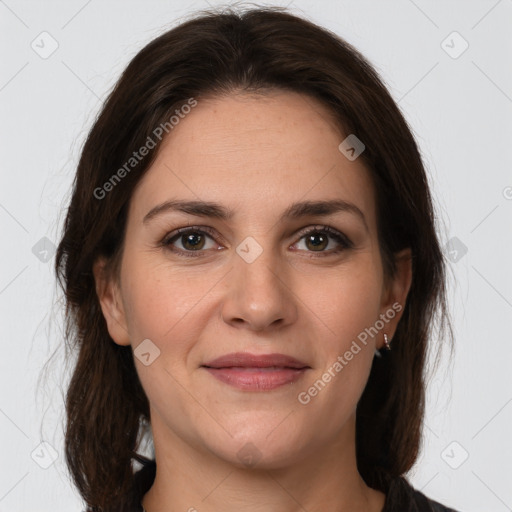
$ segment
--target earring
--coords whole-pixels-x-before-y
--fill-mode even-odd
[[[390,351],[391,349],[390,344],[390,340],[388,340],[388,338],[387,334],[384,333],[384,342],[387,350]]]

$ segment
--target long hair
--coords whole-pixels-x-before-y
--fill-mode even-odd
[[[74,180],[72,195],[54,265],[66,300],[66,344],[78,356],[66,395],[65,453],[67,465],[89,511],[102,512],[122,504],[133,483],[134,460],[140,447],[142,423],[149,422],[149,405],[135,369],[131,347],[119,346],[110,338],[95,289],[92,265],[100,255],[110,262],[109,271],[115,272],[122,253],[128,205],[136,186],[154,160],[163,139],[155,136],[155,128],[165,125],[170,134],[169,117],[192,98],[199,102],[203,97],[275,89],[303,93],[323,103],[339,124],[341,134],[355,133],[367,146],[361,157],[370,172],[375,186],[379,243],[386,277],[395,274],[394,254],[404,248],[412,250],[413,279],[408,298],[393,340],[393,350],[375,361],[356,412],[356,449],[358,470],[368,486],[385,491],[390,480],[409,471],[418,456],[424,412],[426,347],[436,320],[447,323],[445,262],[436,232],[436,220],[427,177],[416,142],[404,118],[373,67],[356,49],[334,34],[281,8],[256,8],[244,10],[203,11],[150,42],[132,59],[106,100],[85,141]],[[125,167],[135,151],[146,144],[150,137],[155,147],[131,168]]]

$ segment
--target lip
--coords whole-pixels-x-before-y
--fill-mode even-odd
[[[227,384],[240,389],[254,391],[268,391],[296,381],[311,367],[307,364],[290,356],[275,353],[271,354],[258,355],[240,352],[225,355],[208,362],[202,365],[213,377]]]
[[[203,365],[215,369],[232,367],[251,368],[258,368],[281,367],[299,369],[309,367],[307,364],[290,356],[277,353],[257,355],[243,352],[238,352],[222,356],[208,362]]]

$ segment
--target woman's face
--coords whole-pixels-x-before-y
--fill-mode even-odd
[[[383,333],[392,338],[410,283],[410,268],[402,264],[396,279],[385,286],[377,235],[375,197],[370,175],[359,157],[351,162],[337,147],[347,137],[336,129],[324,107],[311,98],[291,92],[273,92],[263,96],[237,95],[201,101],[171,130],[154,163],[136,189],[131,200],[119,280],[98,291],[111,336],[118,343],[133,346],[137,371],[150,403],[152,427],[157,453],[181,445],[235,464],[255,464],[269,468],[283,466],[351,439],[356,406],[367,381],[375,350],[383,346]]]

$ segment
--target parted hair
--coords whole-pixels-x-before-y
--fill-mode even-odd
[[[235,8],[199,12],[148,43],[130,62],[104,102],[83,145],[55,261],[56,274],[65,296],[65,347],[77,357],[66,393],[65,457],[69,470],[89,512],[122,510],[133,486],[134,460],[140,460],[141,426],[150,422],[148,400],[137,375],[131,346],[118,346],[110,337],[99,303],[92,268],[100,256],[109,262],[108,271],[117,275],[122,252],[129,202],[137,185],[154,160],[161,143],[154,130],[168,121],[172,113],[190,100],[241,92],[288,91],[302,93],[321,102],[339,123],[341,140],[352,133],[366,145],[361,156],[375,187],[379,245],[386,277],[396,272],[394,256],[400,249],[411,248],[413,274],[411,288],[392,343],[392,350],[375,359],[356,412],[356,449],[358,470],[368,486],[385,492],[390,481],[408,471],[416,461],[420,448],[425,402],[426,365],[429,341],[439,346],[442,339],[434,336],[450,327],[446,303],[446,265],[437,232],[437,219],[424,165],[411,129],[374,68],[355,48],[333,33],[282,8]],[[151,137],[156,146],[119,180],[112,184],[112,177]]]

